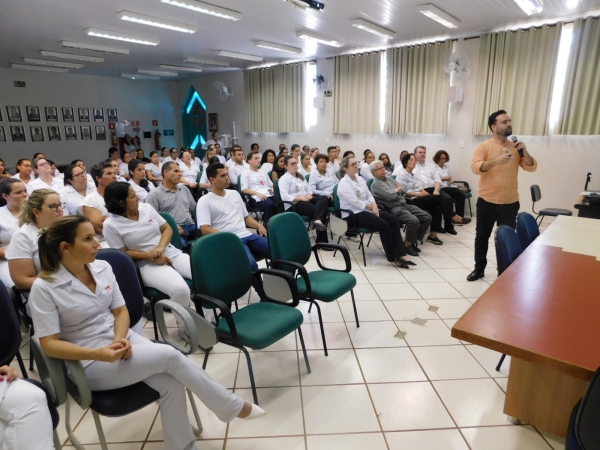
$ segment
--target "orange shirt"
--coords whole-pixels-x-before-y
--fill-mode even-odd
[[[537,169],[537,162],[534,158],[531,166],[526,165],[524,159],[520,157],[513,142],[507,139],[506,143],[503,146],[498,140],[491,138],[477,146],[473,155],[471,168],[474,173],[480,176],[478,196],[491,203],[498,204],[510,204],[519,201],[518,188],[518,170],[519,166],[527,171],[532,172]],[[507,164],[494,166],[484,173],[480,170],[483,163],[498,157],[504,153],[504,148],[513,156]]]

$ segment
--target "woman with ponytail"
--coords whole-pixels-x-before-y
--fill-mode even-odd
[[[147,180],[146,175],[145,164],[142,160],[134,159],[128,163],[128,169],[130,177],[129,183],[142,203],[144,202],[149,192],[155,189],[155,185]]]

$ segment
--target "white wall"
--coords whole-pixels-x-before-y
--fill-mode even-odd
[[[0,142],[0,157],[4,159],[8,167],[12,167],[19,158],[32,156],[35,152],[43,152],[57,164],[65,164],[76,158],[83,159],[89,169],[92,164],[108,157],[108,149],[111,145],[106,112],[106,108],[114,108],[118,110],[119,120],[127,119],[140,121],[141,127],[140,136],[146,155],[154,148],[154,139],[143,139],[143,131],[155,131],[151,121],[157,119],[161,133],[166,129],[175,129],[175,136],[162,139],[162,145],[179,147],[182,143],[180,109],[177,102],[177,82],[167,81],[132,80],[121,78],[61,73],[42,72],[0,68],[0,107],[2,111],[3,121],[0,126],[4,126],[7,142]],[[106,126],[107,140],[103,141],[89,140],[81,140],[80,125],[100,125]],[[103,108],[106,122],[78,123],[77,108],[89,108],[91,113],[91,108]],[[19,105],[24,122],[8,122],[6,109],[6,105]],[[10,125],[24,126],[27,142],[12,142],[10,135]],[[59,122],[45,123],[44,106],[53,106],[59,108]],[[40,106],[41,122],[27,122],[25,106]],[[44,128],[45,142],[31,142],[29,127],[38,125]],[[48,141],[47,125],[59,125],[61,130],[61,141]],[[76,118],[74,122],[62,122],[60,107],[73,107]],[[64,125],[76,125],[78,139],[73,141],[65,141]],[[26,81],[26,87],[21,89],[14,86],[14,80]],[[127,134],[135,135],[131,126],[124,129]]]
[[[450,104],[448,135],[333,135],[333,97],[324,99],[324,109],[317,112],[317,124],[305,133],[276,134],[272,133],[257,134],[244,132],[245,114],[243,100],[243,74],[239,72],[195,78],[193,84],[206,101],[209,112],[219,112],[221,134],[231,130],[231,122],[235,120],[240,144],[247,151],[252,142],[258,142],[262,151],[269,148],[276,149],[280,143],[316,146],[323,151],[330,145],[341,145],[342,151],[351,150],[361,154],[364,149],[369,148],[378,154],[386,151],[395,162],[403,149],[411,150],[419,144],[426,145],[430,158],[439,148],[448,151],[451,157],[451,165],[454,178],[469,181],[476,195],[478,177],[472,174],[470,167],[471,156],[477,144],[487,139],[487,136],[475,136],[471,134],[480,39],[473,39],[466,41],[458,41],[458,45],[468,56],[472,73],[464,83],[464,99],[462,103]],[[521,205],[522,210],[531,210],[530,184],[539,184],[543,195],[540,207],[559,207],[574,210],[573,206],[584,186],[586,172],[593,172],[591,188],[600,189],[600,163],[596,155],[600,147],[600,136],[562,136],[528,137],[519,135],[519,125],[514,123],[513,130],[527,146],[530,153],[538,160],[539,167],[536,173],[521,172],[519,176]],[[228,102],[219,102],[212,93],[212,81],[221,78],[236,94]],[[317,72],[323,76],[335,93],[333,82],[334,64],[333,60],[318,59]],[[190,83],[181,80],[178,99],[182,102]],[[459,141],[464,141],[464,148],[459,147]]]

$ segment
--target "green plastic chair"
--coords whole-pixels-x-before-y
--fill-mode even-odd
[[[340,245],[327,243],[318,243],[312,246],[308,235],[304,229],[304,223],[296,213],[283,213],[275,216],[268,223],[268,238],[272,259],[271,263],[272,267],[290,272],[295,275],[300,298],[316,306],[318,315],[325,355],[328,355],[325,335],[321,311],[318,301],[330,303],[338,299],[346,293],[350,291],[357,327],[360,327],[353,290],[356,284],[356,278],[350,273],[351,267],[351,262],[348,249]],[[344,270],[331,269],[324,266],[319,257],[318,248],[333,248],[340,251],[344,258],[346,265]],[[321,270],[308,272],[304,266],[310,259],[312,251]]]
[[[308,184],[310,178],[310,174],[306,174],[308,175],[305,175],[305,179]]]
[[[279,180],[273,181],[274,195],[274,200],[277,206],[278,212],[281,213],[286,212],[285,204],[288,204],[292,206],[287,210],[295,211],[293,202],[283,201],[281,198],[280,192],[278,184]],[[303,221],[307,223],[307,230],[309,230],[311,219],[309,216],[303,215],[299,215]]]
[[[459,188],[462,187],[466,188],[467,192],[464,192],[465,197],[468,201],[469,208],[470,212],[470,216],[473,217],[471,203],[472,193],[468,182],[456,180],[452,183],[457,184],[461,183],[460,184]]]
[[[196,293],[192,297],[197,313],[203,315],[203,308],[213,308],[218,310],[216,329],[219,341],[227,345],[240,349],[246,357],[254,400],[258,404],[257,396],[250,356],[246,347],[256,350],[265,349],[297,329],[308,373],[311,372],[301,329],[303,314],[296,308],[299,302],[298,290],[293,276],[285,271],[270,269],[261,269],[253,273],[247,254],[239,237],[230,232],[221,232],[206,236],[196,242],[191,251],[192,273]],[[253,303],[233,313],[230,305],[246,294],[253,284],[253,278],[261,300],[259,303]],[[207,349],[203,365],[205,369],[211,349]]]
[[[373,183],[375,179],[376,178],[372,178],[368,180],[367,181],[367,186],[369,190],[370,192],[371,190],[371,188]]]
[[[334,198],[334,213],[336,216],[341,218],[341,212],[345,212],[349,214],[346,220],[348,223],[348,233],[354,234],[358,235],[360,239],[359,250],[362,249],[363,261],[365,268],[366,266],[366,261],[364,239],[365,234],[369,234],[370,236],[367,246],[368,246],[370,242],[375,231],[369,229],[364,227],[356,226],[354,223],[354,213],[350,210],[345,209],[341,209],[339,198],[337,193],[338,185],[336,185],[333,192]],[[339,236],[338,240],[338,244],[340,243],[342,236]]]

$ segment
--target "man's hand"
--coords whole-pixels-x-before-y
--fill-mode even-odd
[[[430,195],[426,190],[422,189],[421,190],[418,195],[420,197],[424,197]]]
[[[177,225],[179,235],[181,236],[185,234],[185,232],[181,226]]]
[[[259,235],[266,237],[267,235],[267,229],[261,224],[260,223],[257,229]]]
[[[257,191],[256,196],[258,197],[263,201],[267,199],[267,196],[265,194],[259,193]]]
[[[440,195],[440,193],[439,189],[434,189],[433,195]]]
[[[493,165],[504,165],[508,163],[511,160],[512,156],[511,154],[505,152],[501,155],[493,160],[495,164]]]
[[[4,381],[5,379],[9,382],[10,382],[18,378],[18,374],[16,370],[13,368],[7,365],[0,367],[0,381]]]

